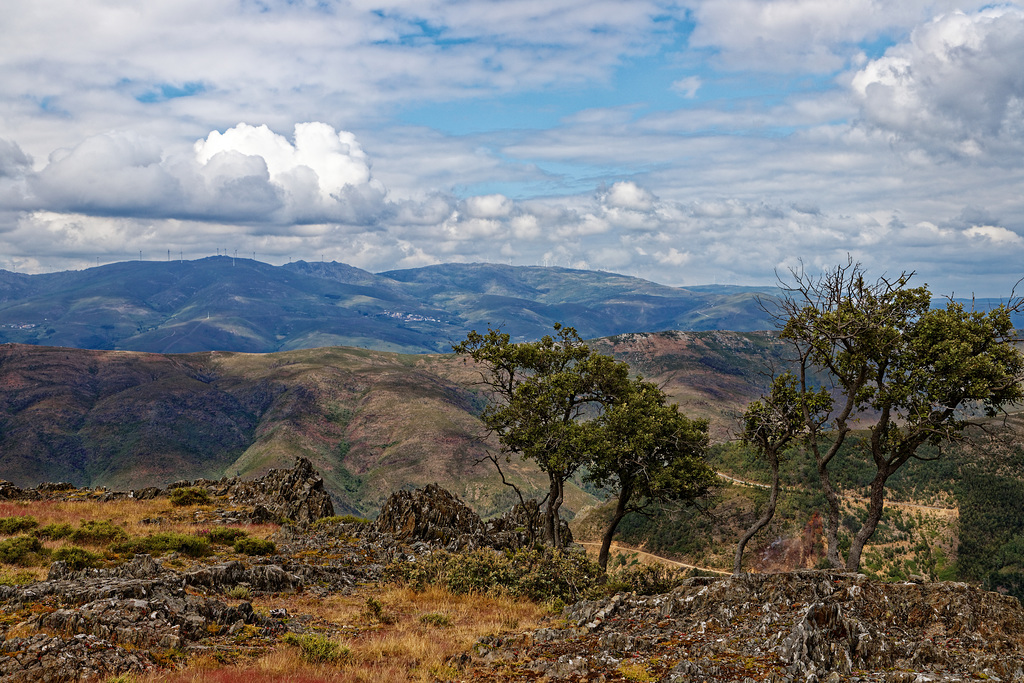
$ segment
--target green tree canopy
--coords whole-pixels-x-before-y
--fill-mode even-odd
[[[544,540],[556,546],[562,545],[559,511],[563,501],[565,483],[583,464],[591,460],[602,446],[601,430],[596,418],[624,392],[629,383],[629,370],[626,364],[590,349],[572,328],[555,324],[555,336],[546,336],[536,342],[513,344],[508,334],[490,328],[485,336],[473,330],[463,342],[453,346],[455,353],[466,355],[481,365],[484,385],[490,389],[491,399],[480,416],[484,423],[497,437],[504,450],[534,461],[549,478],[549,490],[544,512]]]
[[[628,512],[640,512],[652,503],[674,501],[691,502],[707,494],[716,484],[717,476],[705,461],[708,441],[708,424],[706,420],[692,420],[680,412],[677,405],[667,403],[667,397],[657,385],[638,377],[632,380],[607,408],[598,421],[601,431],[602,444],[589,465],[588,479],[600,487],[615,486],[618,490],[615,510],[603,536],[598,561],[602,569],[606,569],[611,542],[618,524]]]
[[[851,261],[817,278],[793,271],[795,282],[779,305],[781,336],[795,352],[798,394],[807,397],[821,389],[811,385],[815,373],[823,373],[835,403],[828,420],[818,421],[805,413],[804,424],[807,443],[816,460],[818,475],[829,506],[825,527],[830,564],[853,572],[859,568],[861,552],[881,519],[886,481],[902,466],[918,456],[918,448],[925,443],[939,444],[959,438],[975,414],[994,415],[1003,405],[1021,400],[1024,360],[1014,344],[1010,313],[1023,305],[1019,299],[989,311],[968,310],[952,300],[944,308],[932,309],[929,288],[907,286],[913,274],[903,273],[898,278],[867,281],[862,266]],[[867,518],[853,540],[845,563],[841,557],[838,540],[839,498],[829,476],[829,465],[854,427],[869,428],[868,451],[875,468]]]

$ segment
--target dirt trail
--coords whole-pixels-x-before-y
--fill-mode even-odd
[[[921,512],[933,516],[954,519],[960,515],[957,507],[943,507],[896,501],[886,499],[885,506]],[[721,472],[715,472],[719,477],[737,485],[757,488],[770,489],[770,485],[736,478]],[[868,499],[863,497],[843,496],[847,502],[867,503]],[[781,487],[784,492],[786,487]]]
[[[619,551],[625,553],[636,553],[640,562],[647,564],[663,564],[668,566],[688,568],[727,576],[731,575],[731,572],[679,562],[657,555],[623,544],[614,541],[611,546],[611,551]],[[600,542],[590,542],[576,541],[588,551],[588,553],[596,558],[601,546]]]

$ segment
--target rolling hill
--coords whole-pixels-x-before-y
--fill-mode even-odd
[[[475,415],[483,405],[474,385],[476,370],[458,357],[432,354],[414,355],[337,347],[264,354],[228,352],[169,354],[91,350],[7,344],[0,348],[0,476],[27,487],[46,481],[63,480],[79,485],[136,488],[187,478],[261,474],[270,468],[290,465],[298,454],[310,458],[321,472],[339,508],[372,516],[391,492],[436,481],[456,492],[485,516],[509,507],[513,496],[490,466],[475,464],[489,445]],[[594,342],[600,348],[630,362],[645,375],[662,382],[688,413],[712,417],[716,436],[727,439],[735,415],[762,389],[763,378],[756,369],[779,348],[767,333],[674,332],[630,335]],[[514,460],[510,475],[529,491],[540,491],[545,480],[534,467]],[[576,487],[567,506],[577,511],[597,499]]]
[[[771,326],[756,297],[773,291],[741,288],[687,290],[610,273],[553,268],[504,266],[489,264],[452,264],[375,274],[343,264],[297,262],[278,267],[251,260],[221,256],[192,261],[132,261],[61,273],[29,275],[0,271],[0,341],[50,346],[173,353],[212,351],[268,352],[341,345],[408,353],[444,352],[471,330],[501,325],[516,340],[534,339],[550,331],[555,322],[575,326],[585,338],[632,332],[677,329],[764,329]]]

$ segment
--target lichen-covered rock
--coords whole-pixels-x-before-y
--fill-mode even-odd
[[[292,469],[273,469],[264,476],[252,481],[230,480],[225,487],[223,482],[209,482],[207,488],[215,488],[220,484],[231,501],[237,504],[252,506],[258,519],[250,519],[254,522],[281,521],[287,519],[304,525],[334,514],[333,503],[324,488],[323,480],[308,459],[299,457]]]
[[[693,681],[873,681],[942,682],[978,680],[1024,681],[1024,612],[1018,600],[959,583],[881,583],[859,575],[834,572],[805,571],[781,574],[749,575],[719,579],[695,577],[671,593],[652,596],[621,594],[605,599],[579,602],[564,609],[565,628],[547,628],[530,635],[498,642],[483,642],[475,649],[482,675],[495,661],[546,662],[543,673],[550,678],[570,677],[584,670],[590,679],[622,677],[619,667],[628,665],[636,676],[681,683]],[[507,680],[531,680],[532,674]]]
[[[385,503],[375,525],[377,531],[403,541],[422,541],[444,545],[454,544],[459,547],[478,547],[484,541],[486,528],[479,516],[454,495],[436,484],[431,484],[423,489],[414,491],[400,491],[392,495]]]

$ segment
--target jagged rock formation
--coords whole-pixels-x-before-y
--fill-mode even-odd
[[[490,662],[505,661],[505,671],[521,671],[502,680],[532,680],[541,675],[555,679],[594,680],[619,676],[627,666],[636,680],[689,681],[798,681],[809,683],[848,681],[903,681],[916,683],[976,680],[1024,681],[1024,613],[1018,600],[958,583],[884,584],[859,575],[802,570],[794,573],[732,577],[727,579],[693,578],[670,594],[642,597],[624,593],[598,601],[583,601],[564,609],[565,627],[546,629],[519,638],[486,640],[477,646],[478,678],[487,679]]]
[[[7,611],[22,605],[35,605],[27,619],[4,630],[5,639],[0,649],[0,678],[5,681],[97,681],[124,673],[140,673],[157,668],[160,652],[187,651],[199,647],[198,642],[223,631],[237,632],[248,624],[271,636],[283,630],[281,622],[258,615],[247,601],[232,607],[220,599],[186,593],[185,585],[202,585],[221,592],[260,575],[278,575],[284,573],[278,566],[216,573],[205,570],[188,574],[167,570],[146,554],[113,569],[69,571],[63,563],[54,563],[46,581],[24,586],[0,586],[0,602]],[[278,576],[273,585],[288,583],[294,588],[302,584],[296,576],[285,581]]]
[[[376,530],[383,534],[389,534],[396,539],[409,542],[418,541],[448,545],[454,543],[459,547],[476,546],[485,533],[485,527],[479,516],[457,497],[436,484],[430,484],[421,490],[396,492],[386,501],[376,521]]]
[[[254,516],[266,511],[275,522],[286,519],[303,524],[334,515],[334,509],[330,497],[324,489],[323,479],[307,458],[297,458],[293,469],[273,469],[261,478],[249,482],[233,480],[226,493],[231,501],[254,506]]]
[[[292,469],[272,469],[264,476],[251,481],[245,481],[238,478],[215,480],[202,479],[177,481],[169,485],[166,491],[153,487],[132,491],[110,491],[102,487],[95,489],[79,489],[70,484],[41,484],[36,488],[22,489],[9,482],[0,480],[0,500],[37,500],[44,499],[67,500],[88,498],[105,502],[130,498],[144,500],[167,494],[174,489],[189,487],[204,489],[212,496],[225,497],[234,506],[247,508],[247,512],[225,511],[222,516],[224,523],[248,522],[252,523],[279,522],[287,520],[301,524],[306,524],[334,514],[333,503],[324,488],[323,479],[308,459],[299,457]]]
[[[375,525],[376,531],[404,542],[422,542],[438,545],[452,551],[488,547],[497,549],[518,548],[532,545],[541,538],[542,519],[538,504],[533,500],[515,506],[501,517],[486,523],[456,496],[436,484],[431,484],[421,490],[396,492],[385,503]],[[567,524],[563,522],[563,539],[572,544],[572,536]]]

